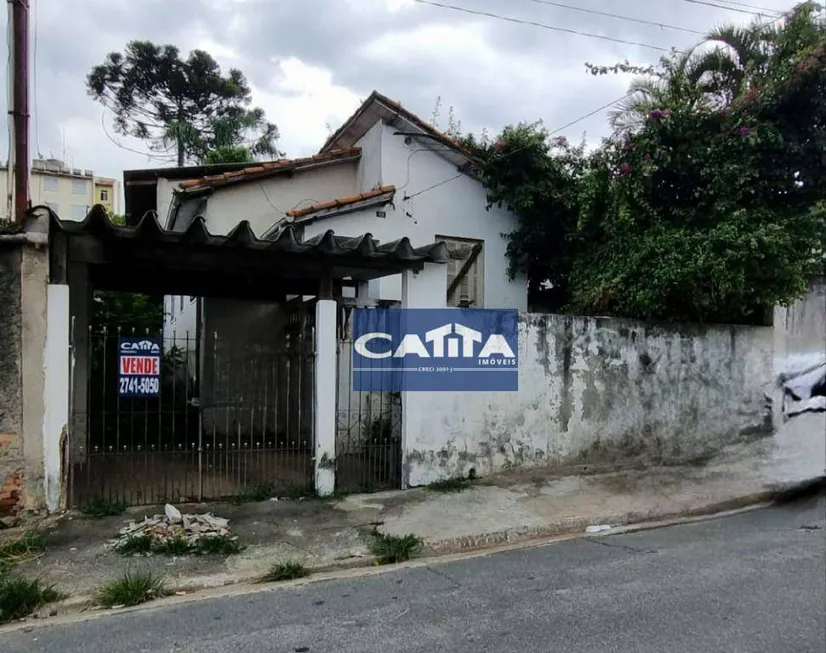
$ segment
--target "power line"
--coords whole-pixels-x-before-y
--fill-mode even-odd
[[[732,5],[752,9],[758,12],[773,14],[782,15],[783,12],[774,9],[770,9],[739,2],[732,0],[718,0],[716,1],[721,2],[726,5]]]
[[[115,138],[110,135],[105,125],[105,117],[106,109],[104,109],[101,114],[101,125],[104,133],[109,140],[118,147],[126,151],[145,156],[149,159],[152,159],[169,162],[174,158],[170,155],[165,156],[159,155],[154,155],[147,152],[142,152],[119,143]]]
[[[646,25],[650,25],[665,29],[668,29],[701,35],[703,32],[696,30],[648,20],[635,18],[618,14],[583,8],[548,0],[526,0],[538,4],[552,6],[595,15],[604,16],[612,18]]]
[[[708,6],[720,9],[756,16],[761,16],[766,12],[753,11],[745,9],[742,9],[731,6],[727,6],[704,0],[682,0],[685,2],[693,4]]]
[[[520,19],[499,14],[439,3],[431,0],[412,0],[417,3],[483,17],[487,17],[512,23],[532,26],[554,31],[562,32],[592,38],[628,45],[647,48],[663,52],[670,52],[669,48],[615,38],[603,35],[594,34],[533,21]]]
[[[634,95],[634,91],[626,94],[625,95],[601,106],[582,116],[550,132],[549,135],[552,135],[568,128],[604,110],[613,106],[619,102]]]

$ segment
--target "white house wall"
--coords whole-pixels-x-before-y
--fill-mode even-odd
[[[507,275],[506,241],[501,234],[513,231],[516,219],[504,209],[496,208],[487,211],[486,191],[481,183],[465,175],[457,176],[457,168],[429,150],[420,142],[406,147],[403,136],[393,136],[394,127],[379,124],[366,135],[361,144],[363,148],[373,150],[379,132],[382,140],[381,158],[382,177],[377,183],[397,186],[393,204],[380,207],[374,207],[317,221],[305,227],[305,236],[309,237],[332,228],[338,235],[355,236],[368,232],[383,243],[407,236],[415,247],[433,243],[437,236],[484,240],[484,308],[502,308],[527,309],[527,289],[524,275],[518,275],[512,282]],[[384,277],[371,287],[371,297],[378,285],[380,299],[401,301],[401,276]],[[365,173],[363,178],[373,180],[376,173]],[[431,189],[427,189],[452,177],[457,178]],[[363,151],[363,165],[368,165],[368,155]],[[385,217],[378,217],[377,211],[385,212]],[[409,200],[403,198],[422,192]]]
[[[357,193],[357,162],[347,162],[299,172],[292,176],[286,174],[273,178],[222,188],[209,198],[206,218],[208,230],[215,235],[227,235],[241,220],[248,220],[255,234],[260,237],[276,222],[284,217],[292,209]]]
[[[385,126],[379,121],[355,144],[362,149],[362,157],[359,163],[357,175],[358,192],[366,192],[383,185],[382,164],[382,138]]]

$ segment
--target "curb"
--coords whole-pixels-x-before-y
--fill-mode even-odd
[[[179,595],[160,601],[155,601],[131,608],[111,610],[90,606],[91,596],[73,596],[55,605],[62,612],[57,617],[31,618],[18,622],[0,626],[0,634],[21,630],[26,630],[113,614],[157,608],[165,601],[189,601],[216,597],[231,593],[233,588],[258,588],[262,591],[272,589],[333,579],[358,570],[374,569],[378,573],[409,566],[426,566],[431,561],[464,559],[463,555],[480,556],[534,545],[539,546],[582,537],[600,537],[648,530],[730,516],[747,511],[790,503],[826,493],[826,475],[805,481],[782,484],[774,488],[744,495],[686,510],[642,513],[632,512],[596,518],[574,518],[538,527],[510,528],[478,535],[426,541],[424,555],[408,563],[375,567],[374,556],[345,560],[335,563],[311,568],[311,576],[305,579],[283,583],[260,583],[260,574],[233,577],[225,582],[205,585],[194,579],[184,579],[170,588]],[[596,534],[585,534],[586,526],[596,523],[611,524],[611,528]],[[225,590],[224,594],[213,594]]]
[[[670,525],[682,519],[711,516],[757,505],[768,505],[789,503],[815,495],[826,490],[826,475],[810,480],[786,483],[770,489],[739,496],[689,509],[666,511],[632,512],[584,518],[572,518],[545,525],[510,528],[476,535],[463,536],[441,540],[426,540],[426,553],[438,555],[478,549],[574,534],[586,535],[585,530],[591,524],[610,524],[612,528],[601,533],[605,535],[617,534],[615,530],[639,524],[666,522]]]

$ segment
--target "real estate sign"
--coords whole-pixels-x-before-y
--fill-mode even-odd
[[[353,317],[353,391],[518,391],[518,312],[514,310],[470,309],[355,309]]]
[[[118,342],[119,360],[119,372],[118,376],[119,392],[120,397],[138,397],[145,398],[158,397],[160,393],[160,378],[162,345],[159,338],[139,337],[121,337]]]

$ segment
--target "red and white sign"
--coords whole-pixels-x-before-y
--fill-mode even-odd
[[[160,358],[155,356],[120,356],[120,376],[134,375],[145,376],[160,376],[160,370],[159,364]]]

